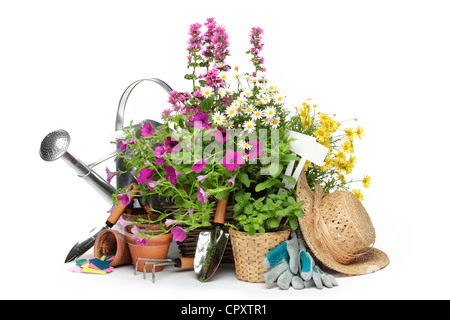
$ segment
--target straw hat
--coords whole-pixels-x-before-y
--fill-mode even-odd
[[[389,264],[389,258],[385,253],[372,247],[375,241],[375,230],[367,212],[361,203],[351,191],[338,191],[324,195],[320,186],[316,184],[314,193],[310,188],[307,182],[305,173],[301,174],[297,187],[298,200],[304,200],[303,210],[306,215],[299,222],[304,239],[314,256],[327,267],[338,272],[350,275],[361,275],[371,273],[382,269]]]

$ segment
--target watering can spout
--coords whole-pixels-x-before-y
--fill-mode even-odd
[[[53,161],[61,158],[73,169],[74,169],[78,176],[82,178],[101,195],[108,202],[112,204],[112,195],[116,192],[116,188],[115,188],[101,177],[90,167],[85,164],[80,160],[68,152],[68,148],[70,143],[70,136],[67,131],[61,129],[50,133],[43,139],[40,149],[40,155],[43,160],[48,161]]]

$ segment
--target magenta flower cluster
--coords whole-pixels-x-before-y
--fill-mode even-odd
[[[252,46],[250,50],[250,52],[253,56],[251,60],[254,65],[255,65],[256,71],[261,71],[265,72],[266,70],[265,68],[261,66],[264,62],[264,58],[260,56],[261,50],[262,50],[264,45],[261,41],[262,41],[262,35],[264,34],[263,30],[259,27],[254,27],[251,29],[250,38],[251,38],[250,43]]]

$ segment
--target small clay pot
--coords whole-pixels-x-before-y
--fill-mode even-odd
[[[151,238],[148,242],[146,246],[142,246],[136,245],[137,238],[133,239],[134,235],[130,232],[133,225],[129,225],[125,227],[125,236],[127,240],[133,263],[135,267],[137,262],[138,264],[137,270],[143,273],[145,261],[137,261],[138,257],[139,258],[166,259],[173,236],[171,233],[164,234]],[[158,223],[157,225],[153,225],[145,226],[148,229],[152,229],[156,231],[160,230]],[[146,264],[146,272],[151,272],[153,264]],[[155,268],[156,272],[163,270],[164,266],[159,266]],[[142,229],[144,226],[140,226]]]
[[[116,230],[110,229],[104,229],[97,237],[94,246],[94,257],[99,259],[103,256],[107,256],[116,255],[110,264],[111,268],[112,267],[129,264],[132,262],[131,256],[125,235]]]

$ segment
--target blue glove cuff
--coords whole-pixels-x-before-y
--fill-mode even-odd
[[[289,256],[287,250],[287,244],[288,243],[284,242],[278,246],[267,254],[266,257],[270,265],[270,267],[272,267],[279,263],[280,261],[285,260],[288,264],[289,262]]]

